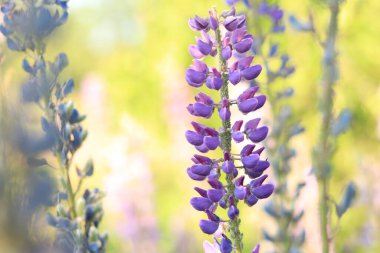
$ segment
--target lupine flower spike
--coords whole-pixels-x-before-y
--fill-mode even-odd
[[[344,193],[340,202],[336,202],[331,195],[329,186],[333,169],[332,162],[333,155],[336,150],[336,143],[338,136],[346,131],[349,127],[351,120],[352,114],[349,109],[343,109],[337,117],[334,114],[334,87],[339,79],[339,65],[337,60],[338,54],[338,47],[337,43],[339,32],[339,15],[343,2],[338,0],[325,1],[329,11],[329,20],[324,41],[314,25],[313,18],[311,14],[308,22],[301,22],[294,16],[289,16],[289,21],[293,29],[302,32],[308,32],[312,33],[317,42],[323,49],[322,69],[321,92],[319,99],[320,110],[322,115],[318,141],[315,146],[313,152],[313,167],[318,181],[319,193],[319,213],[320,229],[323,253],[333,252],[335,243],[333,231],[338,231],[338,225],[333,225],[332,210],[335,205],[335,212],[338,222],[351,206],[356,195],[356,188],[353,182],[350,182],[346,185]]]
[[[9,49],[25,53],[27,57],[22,61],[22,66],[29,78],[22,88],[22,93],[24,102],[37,104],[43,111],[41,119],[41,126],[46,135],[53,140],[50,149],[58,161],[43,162],[42,165],[55,167],[55,171],[59,172],[60,189],[57,195],[56,210],[55,214],[47,214],[47,223],[57,229],[58,234],[55,244],[55,252],[77,252],[103,253],[106,249],[107,234],[99,234],[98,227],[103,215],[101,200],[103,193],[97,189],[81,191],[81,186],[84,179],[89,177],[93,174],[94,166],[90,159],[83,169],[76,168],[79,183],[75,188],[71,178],[70,169],[74,169],[73,158],[77,151],[83,143],[87,136],[87,132],[80,123],[86,118],[74,106],[72,102],[67,100],[74,87],[74,81],[70,79],[63,82],[59,81],[59,75],[68,64],[67,54],[61,53],[52,61],[47,61],[45,51],[46,46],[45,39],[58,27],[64,24],[68,17],[67,0],[23,1],[7,0],[0,6],[3,14],[3,23],[0,27],[0,31],[6,38]]]
[[[191,144],[202,154],[195,154],[192,160],[194,164],[187,169],[189,177],[197,181],[207,181],[210,186],[210,189],[194,188],[199,196],[192,198],[190,202],[195,209],[204,213],[205,217],[199,223],[200,228],[204,233],[212,235],[221,227],[227,227],[220,237],[214,236],[216,244],[205,243],[205,252],[219,252],[226,253],[243,251],[242,234],[240,230],[239,203],[243,202],[250,206],[255,205],[259,199],[269,198],[275,188],[272,184],[264,183],[268,176],[264,174],[270,165],[267,160],[259,158],[264,148],[259,145],[268,136],[268,128],[260,124],[261,119],[254,117],[255,111],[262,107],[266,100],[265,96],[257,94],[258,86],[247,88],[237,99],[229,98],[229,88],[245,81],[251,81],[258,77],[263,67],[257,64],[252,64],[254,57],[250,54],[253,41],[253,36],[247,32],[245,15],[236,15],[234,8],[219,15],[214,8],[205,19],[197,16],[189,20],[190,28],[200,33],[200,37],[196,37],[196,44],[189,47],[189,52],[194,58],[193,63],[186,72],[186,79],[189,85],[199,89],[204,85],[212,92],[218,91],[221,100],[215,101],[207,94],[200,92],[196,95],[194,103],[188,106],[189,113],[197,117],[209,118],[216,112],[220,119],[221,125],[220,130],[195,122],[191,123],[193,129],[186,132],[186,139]],[[241,119],[231,123],[231,106],[236,106],[242,114],[252,115],[252,119],[245,122]],[[243,145],[239,154],[232,153],[232,141],[240,143],[245,140],[252,143]],[[208,66],[202,61],[206,56],[216,57],[219,67]],[[215,149],[221,149],[223,156],[219,158],[211,158],[203,154]],[[215,213],[219,207],[225,210],[226,217],[220,217]],[[233,55],[239,55],[236,60]],[[258,252],[257,246],[253,252]]]

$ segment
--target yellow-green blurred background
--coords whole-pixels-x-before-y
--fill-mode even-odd
[[[220,11],[229,7],[221,0],[71,0],[70,5],[70,17],[68,23],[58,30],[49,42],[49,57],[53,58],[56,53],[63,51],[69,55],[70,64],[64,73],[65,77],[73,77],[76,81],[76,91],[73,99],[83,113],[87,114],[86,126],[90,135],[77,157],[77,164],[84,164],[88,157],[93,157],[96,165],[95,176],[87,182],[90,187],[98,187],[105,190],[107,194],[104,205],[106,212],[102,226],[110,235],[108,253],[130,252],[135,253],[187,253],[202,252],[202,240],[211,238],[202,234],[196,224],[203,216],[189,206],[189,200],[194,194],[192,188],[198,184],[188,178],[186,169],[195,150],[185,140],[184,133],[192,119],[185,110],[195,91],[184,81],[184,72],[192,60],[187,49],[194,41],[195,33],[188,28],[187,20],[196,14],[206,16],[210,7],[215,5]],[[339,46],[340,79],[335,90],[336,111],[348,106],[353,112],[352,128],[339,138],[332,179],[332,194],[339,200],[346,182],[353,180],[358,186],[359,194],[354,206],[343,218],[336,238],[336,252],[380,253],[380,71],[380,18],[380,0],[347,0],[343,5],[340,17]],[[304,252],[313,253],[320,252],[318,229],[317,190],[314,176],[309,173],[311,169],[311,149],[317,137],[320,117],[317,106],[322,52],[310,34],[297,33],[288,28],[282,39],[282,50],[287,51],[296,67],[296,73],[283,84],[293,86],[297,92],[292,102],[296,116],[306,128],[306,132],[293,141],[299,155],[293,161],[292,180],[305,179],[307,183],[298,208],[305,208],[306,213],[301,225],[306,228],[307,236]],[[272,246],[262,239],[261,228],[273,228],[273,221],[261,210],[266,201],[262,201],[254,207],[242,209],[244,241],[247,253],[259,241],[262,245],[263,252],[269,252]],[[10,99],[16,99],[17,81],[25,78],[20,66],[21,56],[7,50],[2,44],[3,63],[1,69],[2,88]],[[328,20],[328,10],[320,1],[283,1],[278,2],[286,11],[306,19],[309,12],[313,12],[318,30],[323,34]],[[38,124],[38,114],[30,124]],[[237,9],[244,10],[243,5],[239,4]],[[271,116],[264,116],[269,123]]]

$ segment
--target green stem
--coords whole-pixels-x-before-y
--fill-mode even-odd
[[[222,42],[221,33],[219,27],[215,31],[216,42],[217,44],[217,49],[219,57],[219,69],[222,75],[223,85],[220,92],[221,99],[225,98],[229,100],[228,82],[227,65],[226,61],[222,56]],[[240,218],[236,217],[235,219],[229,221],[229,230],[232,238],[236,253],[243,253],[243,246],[242,239],[243,235],[240,231],[239,227],[240,223]],[[231,122],[228,118],[228,120],[222,121],[223,129],[223,133],[221,134],[222,148],[224,152],[231,153],[231,143],[232,139],[230,130],[231,128]],[[233,182],[233,178],[234,178],[232,174],[227,174],[226,177],[227,187],[227,191],[229,196],[234,196],[235,186]],[[235,207],[239,206],[238,205],[238,201],[235,197]],[[215,15],[217,18],[217,13],[214,8]],[[228,103],[228,109],[230,106]]]
[[[75,198],[71,182],[69,174],[69,167],[65,168],[66,173],[66,177],[67,189],[69,202],[71,214],[72,214],[72,218],[75,219],[77,216],[75,202]]]
[[[319,190],[319,197],[320,225],[322,244],[322,253],[329,253],[333,247],[333,243],[330,239],[329,234],[329,230],[331,226],[330,221],[329,188],[329,183],[330,177],[329,166],[331,159],[331,147],[329,143],[329,139],[331,126],[331,122],[333,118],[333,86],[335,82],[336,60],[336,39],[338,31],[339,0],[330,0],[330,20],[328,29],[326,42],[324,48],[324,64],[322,86],[322,92],[320,100],[322,115],[321,131],[320,132],[319,141],[316,147],[314,160],[317,175]]]
[[[6,134],[5,121],[6,123],[6,106],[5,91],[4,82],[2,74],[3,74],[2,63],[2,55],[0,55],[0,82],[1,80],[0,87],[0,136],[0,140],[2,140],[0,146],[0,174],[4,169],[5,171],[5,162],[6,156],[5,151],[6,143],[5,139],[7,135]]]

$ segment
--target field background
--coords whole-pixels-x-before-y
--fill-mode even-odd
[[[89,156],[93,157],[96,165],[95,175],[87,184],[104,189],[108,194],[104,202],[106,213],[102,228],[110,233],[109,253],[190,253],[201,252],[202,241],[210,238],[201,234],[197,224],[202,215],[191,208],[188,201],[194,194],[193,188],[196,184],[187,177],[186,170],[194,150],[185,140],[184,133],[192,119],[185,110],[195,92],[184,80],[185,70],[192,61],[186,47],[194,42],[195,33],[187,27],[187,20],[196,14],[206,16],[210,7],[215,5],[220,11],[229,7],[221,0],[75,0],[70,2],[71,8],[69,22],[57,31],[49,43],[49,56],[53,57],[58,52],[64,51],[69,55],[70,65],[63,75],[76,79],[77,88],[73,99],[83,113],[88,115],[86,126],[91,134],[79,153],[76,163],[83,164]],[[339,200],[346,182],[353,180],[358,186],[359,194],[354,207],[342,220],[339,233],[336,238],[336,252],[380,253],[380,75],[380,51],[379,47],[380,31],[380,0],[349,0],[344,3],[340,14],[339,53],[340,79],[336,87],[336,111],[348,106],[353,112],[352,128],[338,139],[338,149],[334,161],[332,192]],[[320,117],[317,106],[318,87],[321,74],[321,50],[309,34],[297,33],[288,28],[282,40],[282,48],[287,51],[296,67],[296,73],[281,85],[292,85],[297,92],[292,101],[296,117],[300,119],[306,130],[305,134],[295,138],[293,143],[299,155],[293,161],[292,182],[301,178],[308,182],[298,206],[307,210],[301,225],[307,229],[307,240],[303,252],[314,253],[320,252],[318,232],[317,190],[314,176],[310,174],[311,166],[311,150],[317,136]],[[273,222],[262,210],[265,200],[254,207],[242,209],[243,230],[247,253],[257,242],[261,242],[264,252],[270,251],[271,245],[263,241],[261,231],[263,227],[271,229]],[[17,97],[18,83],[26,77],[20,69],[20,59],[6,49],[1,38],[1,52],[4,58],[1,68],[1,85],[10,100]],[[279,2],[288,14],[295,14],[305,20],[309,11],[313,11],[318,29],[324,33],[328,16],[328,10],[318,1],[283,1]],[[265,114],[264,119],[270,123],[271,115]],[[37,114],[32,124],[38,124]]]

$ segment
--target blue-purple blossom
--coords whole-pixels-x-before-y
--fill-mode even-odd
[[[247,89],[235,99],[229,98],[227,87],[237,85],[242,82],[255,80],[260,74],[262,70],[261,66],[253,63],[254,57],[250,54],[254,41],[253,35],[247,33],[246,18],[242,15],[236,15],[235,9],[218,16],[215,10],[210,12],[209,18],[202,18],[197,16],[189,21],[190,28],[201,33],[201,37],[196,39],[196,44],[189,46],[189,52],[194,58],[193,63],[186,72],[186,80],[191,87],[200,88],[205,82],[207,88],[211,91],[220,91],[221,97],[219,101],[215,101],[207,94],[200,92],[195,96],[195,102],[186,107],[191,115],[208,119],[217,111],[222,124],[219,130],[196,122],[192,122],[193,129],[185,132],[186,140],[200,152],[205,154],[212,150],[219,148],[223,151],[223,158],[215,159],[200,155],[196,155],[192,158],[193,164],[187,170],[189,177],[194,180],[199,181],[207,180],[212,189],[204,189],[196,187],[195,191],[201,196],[193,197],[190,202],[194,209],[205,213],[207,218],[200,221],[199,225],[202,231],[207,234],[214,234],[220,223],[228,222],[236,232],[231,234],[231,239],[224,233],[220,243],[218,242],[220,252],[231,252],[233,248],[242,249],[242,236],[237,225],[240,221],[238,203],[242,201],[251,206],[257,203],[259,199],[268,198],[273,192],[275,187],[271,184],[263,184],[268,175],[262,175],[269,166],[269,161],[259,158],[264,148],[251,144],[243,146],[239,155],[233,154],[231,150],[231,143],[233,139],[237,144],[247,139],[258,145],[268,136],[268,127],[260,125],[260,118],[255,118],[247,121],[239,120],[231,122],[231,107],[236,106],[243,115],[253,113],[264,105],[267,97],[257,94],[259,87],[255,86]],[[219,67],[208,66],[202,61],[206,56],[219,57]],[[214,213],[218,206],[226,210],[226,219],[221,219]],[[227,184],[222,183],[221,178],[224,174]],[[224,35],[220,31],[225,31]]]

